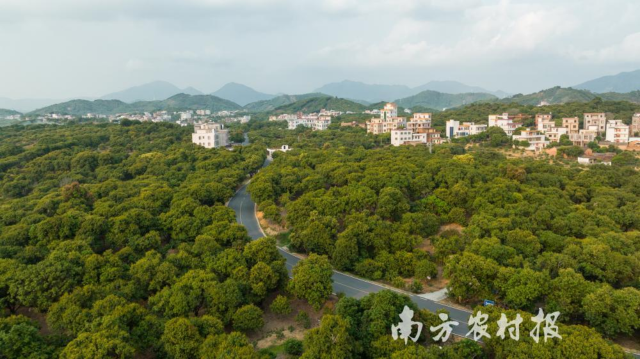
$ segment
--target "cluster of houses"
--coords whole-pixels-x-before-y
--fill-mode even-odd
[[[478,124],[471,122],[461,122],[453,120],[446,121],[446,137],[451,138],[465,137],[486,131],[488,127],[495,126],[502,128],[507,135],[518,141],[530,143],[527,149],[539,152],[551,143],[560,141],[561,135],[566,135],[573,145],[584,147],[590,142],[601,140],[608,144],[621,145],[627,144],[631,141],[640,141],[640,138],[633,137],[640,132],[640,113],[634,115],[630,126],[619,120],[608,118],[605,113],[584,113],[583,118],[583,125],[581,129],[579,117],[563,118],[561,126],[557,126],[552,114],[539,114],[535,116],[535,127],[522,130],[516,136],[515,131],[523,125],[522,120],[527,118],[523,115],[512,116],[506,113],[501,115],[490,115],[488,119],[488,125]]]
[[[393,103],[387,103],[384,108],[375,112],[380,115],[366,122],[366,129],[368,133],[375,134],[390,133],[391,139],[391,144],[395,146],[425,144],[429,145],[442,143],[452,139],[480,134],[490,127],[499,127],[512,139],[526,145],[526,149],[533,151],[540,151],[545,148],[551,143],[559,141],[564,134],[575,146],[586,147],[588,143],[595,141],[605,141],[600,144],[626,145],[630,142],[640,142],[640,137],[636,137],[640,131],[640,113],[634,114],[630,125],[626,125],[620,120],[610,118],[604,113],[584,113],[582,127],[578,117],[568,118],[563,118],[559,127],[551,114],[536,114],[535,119],[535,127],[522,129],[524,121],[532,117],[524,114],[512,115],[507,113],[492,115],[488,115],[488,124],[477,124],[473,122],[462,122],[452,119],[446,122],[445,135],[441,138],[439,131],[431,127],[432,121],[430,113],[415,113],[408,121],[406,117],[398,117],[398,106]],[[356,126],[356,123],[343,123],[342,126]]]
[[[318,113],[303,114],[301,111],[295,114],[284,114],[277,116],[270,116],[268,121],[287,121],[288,126],[286,127],[290,130],[293,130],[301,126],[313,129],[314,131],[325,130],[328,128],[331,123],[331,118],[337,116],[344,114],[343,112],[323,109]]]
[[[399,117],[396,103],[387,103],[379,113],[380,117],[372,119],[366,122],[366,128],[368,133],[377,134],[390,133],[391,139],[391,144],[395,146],[406,145],[416,145],[423,144],[430,145],[443,143],[444,139],[440,137],[440,132],[432,127],[432,119],[430,113],[414,113],[412,118],[408,121],[406,117]]]
[[[13,115],[9,115],[4,117],[5,120],[19,120],[21,119],[21,115],[19,114],[15,114]]]

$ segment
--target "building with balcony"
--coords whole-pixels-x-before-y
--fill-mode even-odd
[[[598,135],[597,128],[596,126],[593,126],[589,129],[582,129],[577,133],[569,133],[569,138],[573,143],[574,146],[586,147],[588,143],[594,141]]]
[[[511,137],[516,129],[522,126],[523,123],[515,122],[509,117],[508,113],[505,113],[501,115],[489,115],[488,122],[488,126],[490,127],[494,126],[502,128],[507,135]]]
[[[482,132],[486,131],[488,126],[485,124],[476,124],[473,122],[466,122],[460,123],[460,121],[452,120],[448,120],[446,123],[446,127],[445,136],[449,138],[455,138],[464,137],[472,135],[476,135]]]
[[[380,112],[380,118],[372,118],[371,120],[366,122],[367,133],[378,134],[388,133],[396,129],[407,129],[407,123],[406,118],[397,116],[397,105],[394,103],[387,103],[384,107]]]
[[[522,130],[520,135],[513,135],[513,141],[527,141],[530,145],[525,149],[535,151],[540,151],[546,147],[549,143],[545,136],[541,131],[537,130]]]
[[[192,143],[208,148],[226,147],[229,143],[229,133],[222,124],[214,123],[202,123],[194,125],[194,132],[192,135]]]
[[[597,132],[600,134],[604,134],[606,130],[606,125],[607,119],[605,113],[585,113],[584,118],[583,129],[588,129],[592,126],[597,126]]]
[[[621,120],[611,120],[607,121],[606,132],[606,141],[618,144],[623,143],[629,143],[629,126],[624,124]]]
[[[564,135],[569,135],[569,131],[568,128],[564,127],[554,127],[545,132],[545,136],[546,136],[549,142],[559,142],[561,136]]]
[[[578,117],[574,117],[572,118],[563,118],[562,121],[562,127],[566,128],[568,129],[568,133],[578,133],[579,131],[579,119]]]

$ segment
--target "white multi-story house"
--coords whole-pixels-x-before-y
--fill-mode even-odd
[[[539,151],[545,148],[549,143],[545,136],[541,131],[537,130],[522,130],[520,135],[513,135],[513,140],[522,141],[527,141],[529,144],[529,148],[528,146],[526,150]]]
[[[494,126],[502,128],[507,135],[511,137],[516,129],[522,126],[522,123],[518,123],[509,118],[508,113],[505,113],[501,115],[489,115],[489,122],[488,126],[490,127]]]
[[[295,119],[287,119],[288,125],[288,129],[292,130],[297,128],[298,126],[302,126],[316,130],[326,130],[329,126],[331,122],[331,116],[325,115],[319,116],[315,114],[311,114],[307,115],[298,114]]]
[[[200,124],[195,124],[194,127],[195,132],[192,135],[192,143],[208,148],[226,147],[229,143],[229,134],[222,124],[214,123],[202,123]]]
[[[561,136],[564,135],[569,135],[569,131],[568,128],[564,127],[554,127],[545,132],[545,135],[549,141],[550,142],[559,142]]]
[[[453,138],[464,137],[472,135],[476,135],[487,130],[487,124],[476,124],[473,122],[465,122],[461,123],[455,120],[447,120],[446,123],[446,131],[445,135],[449,138]]]
[[[606,141],[616,143],[629,143],[629,126],[624,124],[621,120],[608,120],[606,127]]]

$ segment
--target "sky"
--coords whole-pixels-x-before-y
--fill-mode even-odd
[[[53,98],[96,97],[156,80],[168,81],[180,87],[192,86],[208,94],[229,82],[242,83],[267,93],[306,93],[328,83],[347,79],[369,83],[417,86],[433,80],[455,80],[471,85],[514,93],[528,93],[555,86],[570,86],[601,76],[640,69],[640,1],[634,0],[57,0],[0,0],[0,97],[18,98]]]

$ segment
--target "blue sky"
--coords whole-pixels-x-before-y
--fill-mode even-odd
[[[455,80],[493,90],[499,89],[510,92],[531,92],[556,85],[569,86],[597,77],[640,68],[640,27],[637,21],[640,10],[640,1],[628,0],[354,0],[0,0],[0,96],[15,98],[46,98],[93,97],[155,80],[169,81],[181,87],[192,86],[208,93],[231,81],[243,83],[265,92],[304,93],[330,82],[347,79],[372,83],[419,85],[432,80]]]

